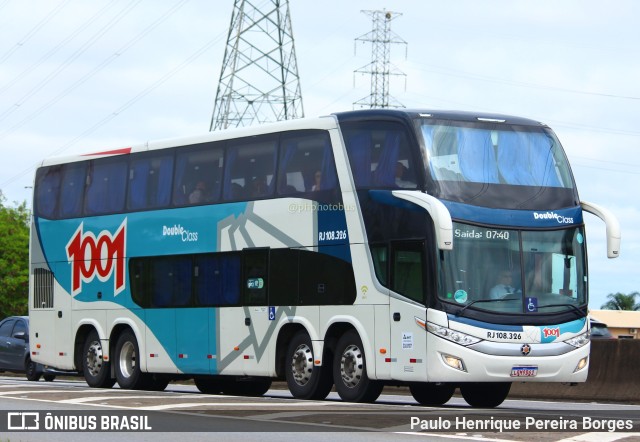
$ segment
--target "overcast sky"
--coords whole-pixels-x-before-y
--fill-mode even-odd
[[[608,293],[640,291],[640,205],[638,201],[640,166],[640,2],[616,0],[459,1],[429,0],[381,1],[377,0],[319,1],[291,0],[291,14],[306,117],[353,109],[352,103],[369,94],[369,78],[353,72],[370,62],[371,47],[353,40],[371,30],[371,19],[360,11],[387,9],[403,14],[392,21],[392,30],[408,43],[407,52],[400,44],[392,48],[391,60],[406,76],[391,81],[391,95],[409,108],[469,110],[510,114],[532,118],[549,124],[557,133],[569,157],[582,199],[606,206],[618,216],[622,227],[621,258],[607,260],[603,222],[586,214],[592,310],[600,307]],[[197,134],[208,131],[234,0],[0,0],[0,149],[5,160],[0,163],[0,188],[10,202],[29,200],[35,164],[43,158],[128,146],[151,140]]]

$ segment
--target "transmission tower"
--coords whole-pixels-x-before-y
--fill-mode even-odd
[[[373,26],[371,31],[355,39],[356,42],[371,42],[372,46],[371,59],[370,63],[358,69],[353,73],[367,74],[371,76],[371,84],[370,95],[363,98],[354,103],[354,107],[385,108],[393,107],[397,108],[405,107],[389,94],[390,76],[407,76],[390,62],[390,52],[392,44],[404,44],[406,52],[407,42],[391,31],[390,22],[403,14],[384,10],[366,10],[362,12],[372,17]]]
[[[210,127],[211,131],[234,127],[247,126],[255,122],[270,122],[304,117],[300,84],[297,66],[288,0],[261,0],[259,6],[255,6],[252,0],[235,0]]]

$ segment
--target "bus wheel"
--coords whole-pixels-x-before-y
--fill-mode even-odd
[[[145,374],[145,389],[151,391],[164,391],[170,382],[171,379],[168,377],[160,375],[155,375]]]
[[[34,362],[29,358],[27,358],[27,360],[25,364],[25,371],[26,377],[28,381],[37,381],[41,378],[41,374],[37,372],[37,364]]]
[[[223,389],[224,382],[217,377],[205,376],[194,376],[194,382],[199,391],[205,394],[221,394]]]
[[[306,399],[321,400],[326,398],[332,388],[333,384],[329,362],[322,366],[314,366],[314,355],[311,340],[308,334],[303,331],[299,331],[289,343],[286,358],[286,378],[288,387],[292,395],[298,399]]]
[[[473,407],[486,408],[491,408],[499,406],[507,397],[512,383],[495,382],[493,383],[473,383],[461,384],[460,389],[462,395],[466,402]]]
[[[353,402],[374,402],[381,393],[383,386],[381,382],[372,380],[368,377],[365,356],[361,339],[355,330],[349,330],[338,341],[333,366],[333,374],[336,390],[341,398],[346,401]]]
[[[450,400],[453,395],[455,390],[455,386],[448,384],[424,383],[416,383],[410,385],[410,392],[415,400],[422,405],[435,406],[439,406],[444,404]]]
[[[262,396],[268,391],[273,381],[269,378],[232,378],[222,384],[221,389],[222,394],[226,395],[247,396],[255,397]]]
[[[120,387],[124,389],[144,389],[147,385],[145,375],[141,372],[138,359],[139,355],[139,348],[134,334],[129,330],[125,330],[118,338],[115,351],[115,373],[117,381]]]
[[[52,382],[54,381],[56,376],[51,374],[47,374],[43,375],[43,377],[46,382]]]
[[[83,348],[83,352],[82,367],[84,376],[87,383],[90,387],[99,388],[111,388],[116,380],[110,377],[110,363],[103,360],[103,348],[97,332],[94,329],[86,338]]]

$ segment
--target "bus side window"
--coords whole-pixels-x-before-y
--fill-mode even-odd
[[[128,157],[119,157],[115,158],[106,158],[91,161],[87,178],[87,186],[85,196],[85,215],[94,215],[121,212],[124,208],[126,186],[127,180],[126,180],[128,165],[127,161]]]
[[[222,143],[208,143],[180,151],[176,158],[175,177],[173,201],[176,206],[195,205],[217,202],[220,197],[221,181],[223,166],[223,154]]]
[[[392,245],[392,274],[391,289],[400,294],[423,304],[425,303],[424,282],[424,255],[422,242],[414,241],[406,242],[394,242]]]
[[[371,252],[374,269],[377,277],[379,281],[383,286],[388,287],[388,249],[386,245],[371,245]]]
[[[279,161],[278,194],[284,196],[289,196],[297,193],[335,190],[338,185],[334,157],[328,133],[321,131],[315,131],[298,134],[294,133],[284,135],[281,140],[281,148]]]
[[[37,216],[49,219],[53,219],[57,217],[58,213],[58,201],[60,190],[62,170],[62,166],[49,166],[51,167],[42,168],[38,170],[36,178],[35,201],[35,212]]]
[[[159,154],[154,152],[153,154],[141,154],[132,156],[129,172],[128,207],[131,210],[141,210],[165,207],[169,205],[171,199],[171,195],[173,168],[173,154]]]
[[[270,306],[290,306],[298,304],[299,264],[299,257],[300,251],[296,249],[271,249],[269,260],[269,290],[268,294]]]
[[[86,178],[86,170],[87,162],[79,162],[77,163],[70,163],[63,166],[62,178],[60,188],[60,203],[59,210],[60,218],[69,218],[81,216],[82,205],[84,200],[84,193]]]
[[[196,297],[196,305],[201,306],[213,306],[238,305],[240,300],[240,278],[241,274],[240,255],[236,252],[231,253],[221,253],[197,255],[194,260],[194,286]]]
[[[324,246],[324,253],[301,250],[299,268],[299,305],[352,305],[356,297],[356,289],[352,264],[328,253],[339,254],[341,248],[349,248],[345,245]]]
[[[192,260],[190,255],[176,256],[157,258],[149,260],[151,265],[150,273],[151,287],[151,303],[152,307],[171,307],[186,306],[190,304],[192,280]]]
[[[254,137],[237,140],[228,146],[225,165],[223,197],[225,201],[235,201],[261,199],[273,196],[275,185],[275,176],[277,153],[277,138],[271,135],[262,137]]]
[[[348,123],[343,126],[344,139],[355,184],[357,189],[386,188],[414,189],[418,187],[417,161],[412,154],[408,136],[408,129],[400,123],[377,121],[373,123]]]
[[[129,271],[130,285],[132,300],[139,306],[144,308],[150,306],[150,302],[148,290],[149,288],[149,272],[148,274],[149,266],[146,264],[153,258],[134,258],[129,261]]]

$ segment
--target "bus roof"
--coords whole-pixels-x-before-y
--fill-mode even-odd
[[[85,160],[90,157],[96,158],[171,147],[182,145],[188,145],[253,136],[288,130],[320,129],[325,130],[336,128],[336,119],[340,122],[355,121],[369,119],[390,119],[411,120],[415,118],[424,117],[442,120],[477,122],[484,121],[531,126],[546,127],[546,125],[537,121],[525,118],[499,114],[444,110],[387,109],[366,109],[362,110],[339,112],[326,116],[289,120],[246,127],[204,133],[197,135],[159,140],[133,145],[129,147],[110,149],[100,149],[96,152],[70,156],[46,158],[39,166],[53,165]]]
[[[420,117],[424,117],[442,120],[475,122],[482,121],[497,122],[529,126],[543,127],[547,127],[546,124],[531,119],[501,114],[447,110],[427,110],[405,109],[368,109],[363,110],[334,113],[340,122],[355,121],[363,119],[380,118],[412,119]]]
[[[45,166],[68,163],[90,159],[145,151],[185,145],[189,145],[247,137],[278,132],[288,130],[309,130],[316,129],[323,130],[336,129],[337,123],[334,115],[320,117],[289,120],[246,127],[234,128],[226,130],[209,132],[195,135],[150,141],[141,144],[137,144],[130,147],[110,149],[101,149],[95,152],[68,156],[47,158],[38,166]]]

